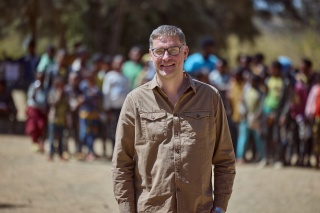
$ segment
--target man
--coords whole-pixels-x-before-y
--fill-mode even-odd
[[[231,195],[235,172],[235,159],[226,117],[221,99],[216,89],[210,86],[193,79],[183,71],[183,64],[188,55],[189,50],[183,32],[178,27],[163,25],[153,31],[150,37],[150,55],[157,73],[153,80],[134,90],[128,95],[123,106],[118,123],[113,160],[114,193],[121,213],[146,212],[195,213],[209,212],[214,213],[224,212],[227,208],[228,201]],[[212,165],[214,165],[214,200],[212,196]]]

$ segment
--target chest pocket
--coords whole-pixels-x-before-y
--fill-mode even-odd
[[[192,112],[184,112],[184,119],[182,122],[182,132],[184,132],[188,138],[193,139],[199,139],[208,136],[210,112],[208,111],[196,111]]]
[[[164,111],[160,111],[158,112],[146,112],[140,113],[142,129],[145,139],[151,141],[163,141],[167,136],[167,131],[166,112]]]

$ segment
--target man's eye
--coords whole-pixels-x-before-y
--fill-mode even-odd
[[[164,51],[165,50],[159,49],[155,49],[154,52],[156,55],[163,55]]]
[[[179,53],[179,49],[177,48],[172,48],[174,49],[169,49],[168,51],[170,55],[177,55]]]

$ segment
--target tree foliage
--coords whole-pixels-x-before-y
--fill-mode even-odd
[[[227,37],[232,34],[236,36],[241,40],[252,41],[259,33],[252,21],[252,17],[256,14],[253,0],[244,0],[240,2],[233,0],[164,0],[160,1],[154,0],[83,0],[79,1],[75,0],[1,0],[0,5],[0,35],[3,39],[11,31],[24,35],[30,35],[35,38],[57,38],[59,47],[66,47],[74,42],[81,41],[94,51],[99,51],[111,54],[124,53],[133,45],[141,45],[147,49],[149,36],[152,30],[161,24],[171,24],[182,28],[186,35],[188,44],[194,51],[199,45],[198,40],[203,36],[212,36],[216,41],[218,49],[225,47]],[[264,0],[270,5],[281,4],[283,9],[282,13],[311,25],[315,23],[319,29],[319,7],[316,0],[301,0],[302,6],[298,8],[294,6],[293,1],[287,0]]]
[[[269,14],[278,15],[285,19],[290,20],[294,23],[298,23],[302,26],[320,32],[320,5],[319,0],[262,0],[266,3],[267,7],[263,9],[264,14]],[[258,1],[260,0],[255,0]]]

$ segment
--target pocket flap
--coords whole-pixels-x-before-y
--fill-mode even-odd
[[[183,113],[186,115],[184,116],[190,117],[196,119],[200,119],[205,117],[209,117],[210,116],[210,112],[208,111],[198,111],[196,112],[187,112]]]
[[[140,113],[140,115],[141,117],[152,121],[155,120],[162,118],[166,116],[166,112],[162,111],[163,112],[152,112]]]

